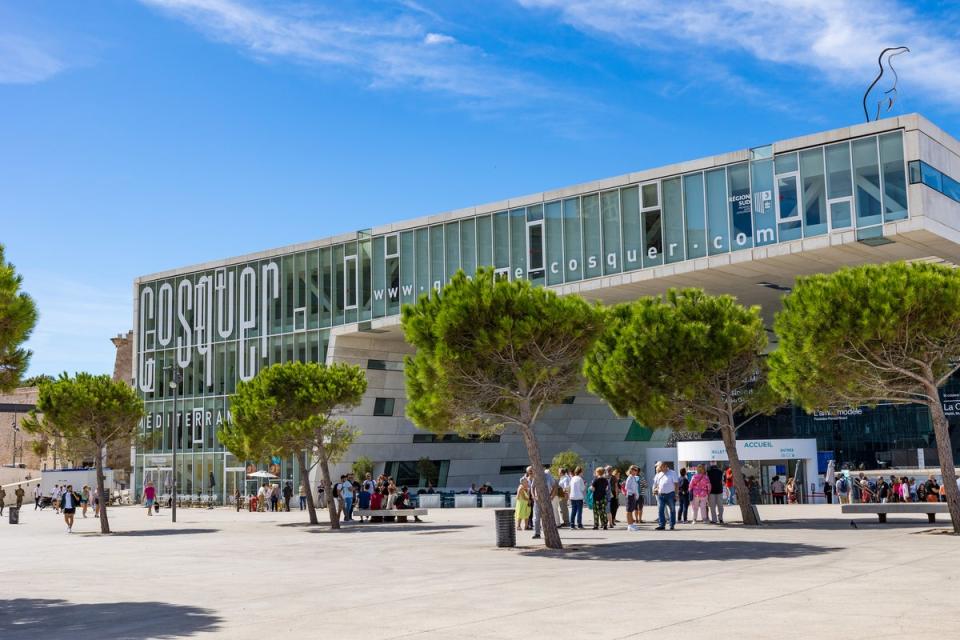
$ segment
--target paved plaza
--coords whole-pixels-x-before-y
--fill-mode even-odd
[[[873,517],[856,518],[856,529],[836,506],[767,506],[759,509],[770,525],[750,530],[732,520],[737,508],[727,511],[729,526],[685,525],[672,532],[656,532],[648,522],[639,533],[624,530],[563,532],[566,551],[550,552],[520,531],[516,550],[495,548],[492,511],[461,509],[434,510],[422,524],[346,524],[341,532],[305,525],[302,512],[254,514],[229,510],[181,509],[174,525],[167,510],[149,520],[139,507],[114,508],[109,515],[117,534],[99,536],[97,519],[79,519],[71,536],[53,511],[35,512],[30,504],[22,513],[21,525],[0,524],[3,563],[0,567],[0,637],[4,639],[225,637],[230,638],[564,638],[843,638],[946,638],[960,635],[960,541],[920,516],[894,518],[884,527]]]

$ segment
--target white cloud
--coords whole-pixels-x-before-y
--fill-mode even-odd
[[[456,39],[451,36],[437,33],[428,33],[424,38],[424,44],[429,45],[434,45],[451,44],[456,42]]]
[[[955,23],[919,15],[906,3],[847,0],[713,0],[709,1],[677,0],[668,3],[657,0],[517,0],[523,7],[555,11],[572,27],[644,49],[657,49],[682,55],[689,53],[719,57],[732,53],[744,53],[762,62],[817,70],[830,83],[866,87],[877,72],[877,56],[884,47],[906,45],[912,52],[897,58],[896,64],[903,86],[934,100],[960,105],[960,44]]]
[[[40,46],[37,42],[21,36],[0,33],[0,84],[28,84],[41,82],[57,74],[65,68],[64,63]]]
[[[192,26],[212,39],[235,46],[262,61],[290,61],[309,66],[328,67],[359,73],[373,87],[408,87],[445,93],[475,101],[496,102],[498,106],[508,106],[511,101],[544,98],[548,93],[537,79],[497,66],[481,50],[459,43],[450,36],[429,31],[419,20],[432,18],[416,7],[398,15],[367,13],[337,14],[335,9],[305,10],[303,5],[246,2],[241,0],[140,0],[144,4]]]

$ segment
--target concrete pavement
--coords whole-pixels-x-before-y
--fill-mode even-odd
[[[924,515],[894,518],[884,527],[873,517],[856,518],[857,528],[833,506],[766,506],[759,509],[768,526],[751,530],[733,521],[738,509],[727,509],[728,526],[678,525],[677,531],[627,530],[563,532],[566,551],[549,551],[520,531],[516,550],[494,547],[493,512],[467,509],[433,510],[423,524],[347,524],[341,532],[305,525],[302,512],[269,514],[181,509],[174,525],[167,510],[149,519],[142,508],[120,507],[109,512],[115,535],[100,537],[96,519],[78,519],[73,535],[67,535],[61,518],[49,510],[34,513],[30,504],[17,527],[0,522],[0,542],[8,551],[0,568],[0,638],[267,638],[271,637],[388,638],[626,638],[709,638],[719,636],[746,638],[960,638],[960,538],[939,534],[947,525],[929,526]]]

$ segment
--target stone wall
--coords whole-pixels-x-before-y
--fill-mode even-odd
[[[44,458],[35,454],[31,446],[34,438],[22,430],[14,432],[14,422],[19,425],[29,411],[33,409],[37,400],[37,387],[23,387],[6,394],[0,394],[0,465],[11,465],[14,461],[14,441],[16,441],[16,460],[17,464],[23,463],[27,469],[37,470],[53,464],[52,454]]]

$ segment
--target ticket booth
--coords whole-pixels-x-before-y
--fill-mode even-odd
[[[747,477],[754,476],[759,480],[764,502],[770,502],[770,485],[774,476],[779,475],[784,482],[790,477],[794,477],[800,493],[800,501],[804,502],[809,492],[810,482],[816,482],[818,475],[818,464],[816,438],[809,439],[757,439],[737,441],[737,451]],[[702,441],[683,441],[677,443],[677,454],[678,464],[689,469],[701,463],[708,465],[714,462],[724,468],[728,459],[724,445],[721,441]]]

